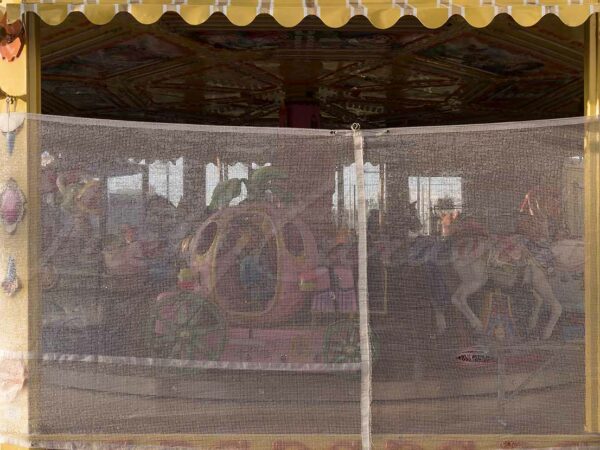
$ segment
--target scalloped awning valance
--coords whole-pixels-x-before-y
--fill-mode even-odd
[[[498,15],[503,13],[511,15],[517,23],[523,26],[531,26],[540,20],[545,14],[555,14],[568,26],[579,26],[592,14],[600,10],[600,3],[596,0],[308,0],[93,0],[83,1],[49,0],[8,2],[0,0],[0,8],[5,9],[10,23],[17,20],[26,12],[35,12],[45,22],[52,25],[60,24],[72,12],[82,12],[93,24],[106,24],[119,12],[127,12],[140,22],[146,24],[155,23],[165,12],[176,12],[189,24],[200,24],[207,20],[213,13],[220,12],[226,15],[233,24],[241,26],[248,25],[260,14],[270,14],[282,26],[293,27],[308,15],[318,16],[325,25],[334,28],[343,26],[354,16],[361,15],[367,17],[376,28],[384,29],[393,26],[401,17],[409,15],[416,16],[424,26],[431,28],[441,27],[452,15],[460,15],[473,27],[485,27]]]

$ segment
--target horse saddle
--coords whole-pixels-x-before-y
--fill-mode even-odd
[[[497,239],[490,252],[489,265],[496,267],[501,267],[508,266],[516,268],[525,264],[525,260],[526,250],[522,243],[517,236],[511,236],[507,237],[504,237]]]
[[[499,238],[491,248],[488,260],[488,270],[491,277],[499,286],[510,288],[515,284],[521,267],[526,264],[526,250],[522,243],[515,236]]]

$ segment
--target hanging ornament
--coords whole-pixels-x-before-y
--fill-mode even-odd
[[[7,295],[10,296],[14,295],[21,287],[20,281],[17,275],[16,264],[15,258],[13,256],[9,256],[8,260],[7,271],[5,278],[1,284],[2,288]]]
[[[14,150],[14,149],[16,137],[14,130],[6,133],[7,150],[9,154],[11,157]]]
[[[22,22],[18,20],[11,24],[8,25],[7,14],[4,14],[0,19],[0,57],[9,62],[16,60],[21,55],[25,42],[25,30]]]
[[[9,179],[5,185],[0,190],[0,221],[3,225],[6,232],[10,234],[14,233],[18,225],[23,219],[25,208],[26,199],[23,193],[13,179]]]
[[[23,124],[26,116],[23,113],[11,112],[11,105],[15,105],[15,99],[12,97],[6,97],[6,109],[5,113],[0,113],[0,131],[4,134],[6,142],[6,148],[9,155],[11,157],[15,147],[16,137],[18,130]]]
[[[15,400],[17,396],[23,389],[28,377],[28,372],[26,364],[22,359],[11,359],[2,357],[0,360],[0,402],[11,402]]]

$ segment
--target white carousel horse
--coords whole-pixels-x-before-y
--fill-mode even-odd
[[[553,244],[551,248],[555,261],[556,271],[570,273],[582,273],[584,268],[584,244],[582,240],[572,239],[563,239]]]
[[[584,268],[584,243],[582,239],[563,239],[554,243],[551,248],[557,275],[550,280],[555,294],[560,300],[566,311],[578,314],[584,314],[584,308],[583,296],[584,286],[583,274]]]
[[[475,331],[483,332],[483,323],[474,313],[468,303],[469,297],[484,287],[490,276],[489,261],[491,252],[498,251],[498,242],[491,238],[481,237],[467,237],[459,238],[452,246],[452,264],[460,280],[459,284],[451,298],[451,303],[464,315]],[[547,339],[551,336],[555,326],[562,313],[562,306],[556,297],[548,279],[547,271],[529,252],[523,244],[513,251],[518,254],[516,261],[520,262],[519,270],[522,270],[523,280],[531,286],[534,302],[533,309],[528,321],[527,329],[530,333],[537,327],[542,306],[545,304],[549,307],[550,315],[542,333],[542,339]]]
[[[531,332],[537,327],[542,306],[546,304],[550,312],[548,321],[542,331],[542,339],[550,338],[563,310],[562,305],[555,296],[548,275],[554,261],[547,267],[533,255],[531,249],[515,236],[501,237],[487,236],[480,228],[476,232],[465,230],[465,224],[457,220],[456,225],[459,230],[454,230],[451,259],[454,268],[460,279],[460,283],[451,298],[452,303],[466,318],[474,330],[483,332],[483,323],[474,313],[468,303],[469,297],[484,287],[490,275],[489,256],[500,255],[509,264],[513,263],[513,267],[519,267],[524,282],[531,286],[531,290],[534,300],[533,308],[527,324],[527,331]],[[530,191],[521,205],[522,218],[518,232],[531,242],[541,239],[546,241],[550,238],[548,215],[540,206],[539,199]],[[558,240],[553,246],[548,246],[549,257],[565,255],[565,251],[558,251],[563,247]],[[479,226],[472,222],[475,229]],[[552,252],[553,247],[556,251]]]

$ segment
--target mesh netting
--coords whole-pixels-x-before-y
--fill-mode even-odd
[[[374,370],[375,401],[373,424],[375,432],[451,434],[474,433],[571,433],[583,431],[584,380],[583,239],[583,125],[548,125],[530,123],[510,126],[398,131],[365,137],[366,159],[372,162],[385,186],[384,196],[375,190],[371,197],[384,200],[369,212],[369,301],[373,311],[371,327],[381,342],[381,353]]]
[[[36,355],[40,398],[34,434],[43,435],[178,434],[362,434],[365,449],[371,434],[580,434],[584,424],[583,150],[586,125],[582,119],[489,126],[358,131],[329,131],[160,125],[30,116],[19,133],[29,133],[29,146],[40,150],[39,184],[40,222],[41,248],[39,257],[42,356]],[[25,139],[18,140],[14,152],[26,152]],[[54,437],[51,446],[71,445]],[[178,447],[177,438],[160,446]]]

